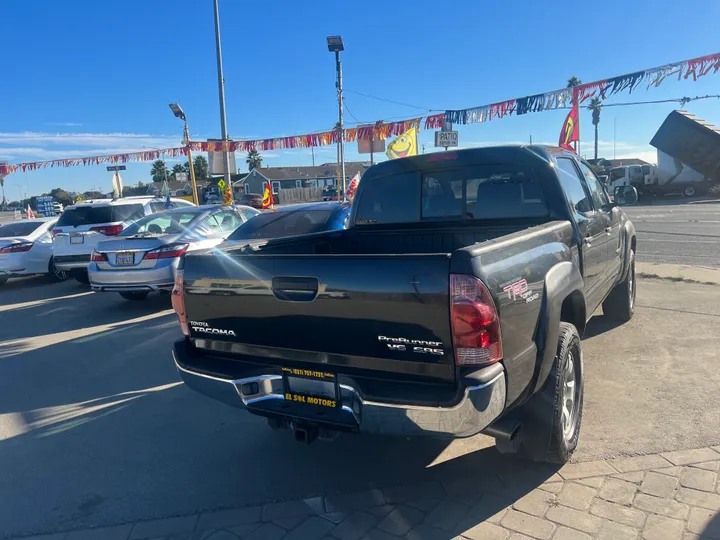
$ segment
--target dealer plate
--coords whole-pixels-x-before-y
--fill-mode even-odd
[[[335,408],[340,406],[339,389],[336,375],[325,371],[282,367],[285,400],[320,407]]]
[[[70,244],[83,244],[84,242],[84,235],[80,234],[73,234],[71,235],[70,236]]]

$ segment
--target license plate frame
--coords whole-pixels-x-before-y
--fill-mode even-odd
[[[318,369],[288,368],[282,368],[284,398],[287,401],[320,409],[337,409],[341,407],[340,391],[336,374]]]
[[[82,234],[71,234],[70,237],[70,244],[75,245],[79,245],[84,243],[84,235]]]
[[[118,252],[116,255],[115,264],[119,266],[126,266],[134,264],[134,252]]]

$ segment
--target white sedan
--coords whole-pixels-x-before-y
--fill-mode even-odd
[[[53,225],[57,222],[57,218],[40,218],[15,221],[0,226],[0,285],[4,284],[9,278],[37,274],[46,274],[54,281],[62,281],[67,279],[67,273],[56,269],[53,260],[53,246],[51,232]]]

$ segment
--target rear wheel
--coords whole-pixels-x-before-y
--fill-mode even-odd
[[[126,292],[121,292],[119,293],[121,297],[127,300],[135,301],[139,301],[143,300],[148,296],[149,292],[145,291],[128,291]]]
[[[684,190],[683,193],[685,196],[690,197],[694,196],[696,194],[696,190],[695,187],[691,186],[687,186]]]
[[[60,282],[65,281],[68,277],[68,273],[65,271],[57,269],[54,263],[54,259],[55,258],[51,257],[48,264],[48,276],[50,280],[56,282]]]
[[[72,277],[82,284],[89,284],[89,278],[88,274],[87,269],[73,269],[71,272]]]
[[[603,314],[615,320],[626,322],[630,320],[634,313],[636,293],[635,259],[634,250],[631,249],[629,253],[629,266],[628,273],[625,280],[615,286],[603,303]]]
[[[523,408],[525,413],[521,435],[521,455],[531,460],[559,464],[567,462],[578,443],[583,410],[584,376],[582,352],[579,334],[574,325],[561,321],[556,356],[549,376],[542,388]]]

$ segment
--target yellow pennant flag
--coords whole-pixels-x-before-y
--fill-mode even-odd
[[[418,155],[417,134],[417,127],[413,127],[401,135],[387,146],[386,155],[391,159],[400,158]]]

